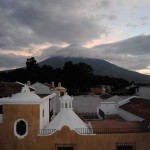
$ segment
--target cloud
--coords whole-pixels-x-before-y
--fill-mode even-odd
[[[105,52],[110,54],[111,53],[120,54],[124,54],[139,55],[150,54],[150,35],[141,35],[139,36],[138,36],[124,40],[114,43],[106,45],[102,45],[94,47],[96,49],[102,50],[101,49]]]
[[[5,69],[3,70],[7,70],[13,68],[24,67],[26,62],[27,57],[15,55],[11,53],[7,54],[1,54],[0,57],[0,70]]]
[[[63,0],[59,1],[49,0],[43,0],[42,2],[39,0],[31,0],[33,1],[27,0],[23,1],[17,0],[10,1],[0,0],[0,13],[4,15],[0,15],[1,25],[2,25],[0,31],[1,35],[0,40],[0,46],[4,48],[7,47],[7,49],[16,46],[26,46],[32,43],[36,44],[37,43],[46,42],[55,43],[53,44],[66,42],[67,43],[84,43],[93,38],[97,38],[102,34],[107,34],[108,30],[107,27],[97,22],[97,18],[93,17],[98,13],[95,11],[93,11],[98,3],[100,7],[107,7],[109,2],[103,2],[101,3],[97,1],[92,2],[88,2],[88,4],[86,0],[77,1]],[[114,18],[114,16],[110,16],[110,20]]]
[[[96,58],[106,59],[118,65],[133,69],[144,67],[146,67],[148,62],[148,56],[150,52],[150,35],[146,36],[142,35],[116,43],[110,44],[106,44],[118,41],[143,33],[149,32],[147,28],[149,24],[148,19],[149,9],[145,5],[149,4],[149,0],[128,0],[124,1],[116,0],[115,1],[109,0],[94,0],[90,1],[86,0],[41,0],[0,0],[0,57],[3,61],[0,66],[3,67],[8,67],[23,66],[25,57],[34,56],[40,61],[55,55],[78,56]],[[67,48],[62,49],[63,45],[67,45],[75,43],[79,45],[72,45]],[[100,46],[92,47],[100,44],[105,44]],[[143,13],[143,8],[145,8],[146,13]],[[91,48],[83,48],[82,46],[87,47]],[[141,25],[143,27],[144,24],[144,28],[140,28]],[[142,59],[143,63],[140,63]]]
[[[127,27],[136,28],[138,26],[133,24],[129,23],[126,25]]]
[[[111,15],[107,17],[109,18],[107,19],[112,20],[117,20],[117,16],[115,15]]]
[[[86,48],[76,44],[69,45],[68,47],[63,48],[59,46],[51,46],[47,48],[46,49],[46,44],[41,45],[41,47],[45,47],[39,55],[35,55],[35,59],[39,62],[49,57],[58,56],[73,57],[94,58],[100,59],[104,59],[118,66],[131,70],[140,71],[138,70],[143,70],[143,68],[147,68],[150,64],[149,59],[150,61],[149,49],[150,45],[149,44],[149,39],[150,35],[146,36],[143,35],[139,36],[118,42],[109,44],[105,44],[101,45],[91,48]],[[25,66],[25,61],[26,63],[27,55],[26,57],[19,55],[16,54],[18,53],[4,53],[0,55],[0,68],[8,68],[12,67],[12,68]],[[142,46],[140,50],[140,45],[141,45],[143,44],[146,46]],[[144,47],[143,49],[142,51],[142,47]],[[132,46],[135,45],[137,46]]]
[[[140,17],[140,18],[142,21],[146,21],[149,20],[149,16],[142,16],[144,17]]]
[[[149,65],[150,65],[149,61],[150,59],[150,55],[147,54],[150,53],[149,46],[150,48],[150,44],[149,41],[150,35],[144,36],[145,35],[140,35],[142,36],[139,36],[111,44],[107,44],[101,45],[91,48],[85,48],[79,45],[75,44],[69,46],[65,48],[58,50],[55,51],[55,53],[51,53],[51,51],[49,51],[49,56],[62,56],[69,57],[67,56],[74,57],[80,57],[91,58],[104,59],[108,61],[121,67],[123,67],[127,69],[134,70],[145,68]]]
[[[40,54],[42,55],[37,56],[38,61],[41,61],[48,58],[56,55],[57,51],[61,49],[63,47],[56,46],[52,46],[49,48],[44,49],[42,53]]]

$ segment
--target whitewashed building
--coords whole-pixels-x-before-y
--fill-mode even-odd
[[[77,131],[77,129],[82,129],[82,128],[86,130],[87,133],[88,127],[76,114],[73,110],[72,104],[73,98],[74,97],[70,97],[66,92],[65,95],[61,97],[60,98],[60,111],[52,120],[45,129],[50,131],[54,129],[59,130],[60,130],[65,126],[69,127],[71,131],[72,130]]]
[[[137,88],[136,93],[136,95],[142,98],[149,99],[150,99],[150,86],[139,86],[141,87]]]

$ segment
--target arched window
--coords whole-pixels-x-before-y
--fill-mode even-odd
[[[61,107],[64,108],[64,104],[62,102],[61,106],[62,105]]]
[[[43,110],[43,118],[44,116],[44,108]]]
[[[27,135],[28,127],[27,121],[26,121],[23,119],[17,119],[19,120],[15,121],[14,126],[14,134],[19,138],[23,138]]]
[[[67,103],[65,103],[65,108],[67,108]]]
[[[71,108],[71,103],[69,103],[69,108]]]

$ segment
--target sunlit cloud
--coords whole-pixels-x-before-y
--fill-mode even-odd
[[[2,50],[1,49],[0,54],[6,54],[4,55],[10,54],[19,55],[17,56],[22,56],[27,57],[25,56],[29,57],[32,56],[32,53],[26,52],[28,51],[20,50],[21,51],[15,50],[4,50],[6,51]]]
[[[38,62],[47,58],[55,55],[55,54],[71,56],[78,56],[102,59],[106,59],[110,62],[112,62],[122,67],[132,70],[150,69],[145,67],[149,65],[150,55],[149,42],[150,40],[150,29],[149,31],[150,21],[149,17],[150,11],[149,6],[150,0],[126,0],[122,1],[118,0],[94,0],[90,1],[84,0],[78,0],[74,1],[64,0],[57,1],[53,0],[36,0],[37,2],[33,0],[24,0],[24,3],[17,0],[10,1],[4,0],[0,0],[0,60],[0,67],[5,67],[12,68],[21,66],[27,57],[36,57]],[[66,47],[73,44],[81,45],[81,48],[75,47],[72,50]],[[131,38],[127,44],[122,41],[119,45],[119,41]],[[114,45],[109,45],[103,49],[103,46],[109,43],[114,43]],[[146,37],[139,36],[142,34],[147,34]],[[131,39],[132,36],[136,40]],[[98,48],[94,49],[96,45]]]
[[[142,74],[150,75],[150,69],[147,68],[147,69],[136,70],[136,72],[138,72]]]
[[[83,45],[83,47],[90,48],[98,45],[110,43],[116,42],[123,38],[123,34],[122,30],[117,29],[113,29],[109,32],[111,33],[107,35],[104,34],[100,36],[102,37],[95,39],[94,39],[90,41]]]
[[[42,51],[43,50],[51,47],[53,45],[49,43],[43,43],[41,44],[31,44],[29,47],[25,48],[25,49],[31,53],[33,54],[31,55],[38,55],[36,56],[41,55]]]

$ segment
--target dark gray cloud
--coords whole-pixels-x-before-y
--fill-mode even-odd
[[[71,56],[76,56],[105,59],[115,63],[126,67],[131,69],[140,68],[148,66],[150,58],[149,59],[150,47],[150,35],[146,36],[139,36],[119,42],[111,44],[102,45],[89,49],[84,48],[78,45],[72,45],[66,48],[61,49],[61,47],[53,45],[62,45],[60,44],[65,43],[71,44],[76,43],[82,45],[86,44],[85,43],[101,37],[109,35],[113,33],[115,39],[116,34],[112,31],[123,31],[123,24],[134,29],[138,30],[139,24],[146,26],[148,26],[149,17],[145,15],[138,16],[140,23],[136,22],[126,23],[131,21],[124,17],[132,14],[132,9],[129,10],[130,4],[135,6],[135,2],[128,1],[122,1],[118,0],[114,2],[111,0],[94,0],[90,1],[86,0],[20,0],[0,0],[0,67],[10,67],[21,66],[25,63],[26,57],[14,55],[15,54],[7,54],[1,53],[7,50],[23,51],[27,51],[31,54],[35,54],[36,50],[32,50],[33,47],[30,45],[41,45],[47,43],[52,44],[53,46],[44,50],[41,49],[42,53],[40,56],[36,55],[37,61],[42,60],[50,56],[58,55]],[[141,4],[140,0],[137,1]],[[116,22],[119,20],[119,23]],[[145,30],[140,31],[144,32]],[[134,11],[136,11],[137,7]]]
[[[41,55],[40,56],[36,56],[39,61],[46,59],[52,56],[55,56],[57,52],[58,51],[63,48],[56,46],[51,46],[50,48],[44,49]]]
[[[128,27],[135,28],[138,26],[134,24],[128,23],[126,26]]]
[[[111,1],[109,0],[102,0],[101,3],[102,6],[107,8],[110,7],[111,3]]]
[[[7,69],[11,68],[24,67],[26,62],[27,57],[26,57],[15,55],[11,53],[9,54],[1,54],[0,57],[0,69],[3,68]]]
[[[149,16],[144,16],[139,18],[142,20],[143,21],[149,21]]]
[[[55,53],[52,53],[50,49],[47,49],[46,51],[46,55],[51,56],[64,56],[69,57],[67,56],[76,57],[95,58],[101,59],[105,59],[117,65],[128,69],[135,70],[145,68],[149,65],[150,65],[150,40],[150,35],[145,36],[141,35],[142,36],[139,36],[111,44],[107,44],[101,45],[91,48],[86,48],[79,46],[81,45],[74,44],[69,46],[65,48],[59,49],[56,50]]]
[[[102,50],[103,52],[107,53],[122,54],[139,55],[141,55],[150,54],[150,35],[142,35],[138,36],[131,38],[125,40],[110,44],[102,45],[94,47],[96,49]]]
[[[0,22],[1,26],[0,31],[0,46],[4,48],[10,48],[18,46],[26,46],[32,43],[48,42],[53,43],[59,43],[63,42],[72,43],[84,43],[94,38],[98,38],[102,34],[107,34],[108,30],[107,26],[103,26],[97,22],[97,18],[93,17],[96,13],[94,9],[98,7],[97,4],[99,4],[99,9],[104,6],[107,7],[109,4],[109,2],[103,2],[96,1],[92,2],[88,2],[88,4],[86,0],[75,1],[65,0],[57,1],[59,0],[27,0],[23,1],[17,0],[0,0]]]
[[[117,16],[115,15],[111,15],[107,17],[109,18],[107,19],[112,20],[117,20]]]
[[[132,70],[137,70],[141,69],[146,68],[150,65],[150,48],[150,35],[145,36],[141,35],[133,38],[110,44],[106,44],[97,46],[92,48],[85,48],[77,44],[73,44],[65,48],[63,48],[56,46],[51,46],[51,47],[44,50],[43,51],[40,56],[35,56],[35,57],[38,63],[39,62],[49,57],[56,56],[64,56],[69,57],[67,56],[75,57],[96,58],[100,59],[104,59],[112,63],[125,68]],[[11,67],[15,68],[13,67],[19,66],[17,67],[25,66],[26,58],[26,57],[11,54],[3,55],[5,54],[1,55],[0,56],[0,68],[4,67],[8,68]]]

